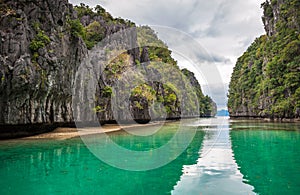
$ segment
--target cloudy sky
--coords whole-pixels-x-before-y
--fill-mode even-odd
[[[68,0],[74,4],[78,4],[82,2],[91,6],[99,4],[102,6],[115,17],[127,18],[140,25],[149,25],[157,31],[160,38],[170,46],[171,50],[176,49],[171,42],[175,40],[166,40],[169,36],[164,36],[164,32],[160,32],[162,28],[156,26],[164,26],[184,32],[200,45],[211,58],[204,63],[208,66],[214,66],[218,71],[221,76],[222,80],[212,83],[203,78],[203,74],[201,75],[194,66],[175,52],[173,57],[177,59],[180,67],[185,67],[195,72],[202,86],[204,93],[210,95],[218,105],[218,109],[226,108],[226,98],[227,88],[233,68],[237,58],[243,53],[256,37],[265,34],[261,20],[262,12],[260,5],[265,0]]]

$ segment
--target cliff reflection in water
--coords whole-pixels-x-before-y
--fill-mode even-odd
[[[232,143],[232,147],[236,161],[240,168],[241,173],[244,175],[244,180],[255,188],[254,192],[261,194],[300,194],[300,160],[299,156],[300,152],[300,125],[295,123],[280,123],[244,122],[235,122],[231,124],[230,136]]]

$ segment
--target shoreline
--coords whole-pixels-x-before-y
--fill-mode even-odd
[[[95,127],[95,126],[77,128],[74,124],[74,126],[57,126],[54,130],[48,131],[43,131],[43,132],[31,135],[20,136],[14,137],[8,136],[8,138],[4,139],[0,139],[0,142],[8,141],[21,140],[63,140],[70,139],[82,136],[94,135],[95,134],[109,133],[130,129],[140,128],[152,126],[157,126],[161,125],[162,126],[170,123],[174,123],[179,121],[181,120],[177,120],[173,119],[175,120],[159,120],[144,124],[140,124],[136,123],[134,124],[130,123],[126,124],[125,123],[121,124],[106,124]],[[194,119],[199,117],[190,117],[188,118],[183,118],[186,119]]]
[[[27,137],[10,139],[8,140],[43,140],[41,139],[50,140],[65,140],[79,137],[105,133],[110,133],[124,130],[125,129],[131,129],[141,127],[164,125],[168,123],[175,122],[177,122],[175,120],[173,121],[159,121],[146,124],[128,124],[124,125],[112,124],[107,124],[97,127],[75,128],[77,127],[59,127],[57,128],[53,131]]]
[[[37,124],[28,124],[20,125],[22,124],[14,125],[0,125],[0,141],[5,140],[25,139],[28,138],[36,138],[40,137],[42,138],[46,136],[50,137],[52,136],[48,136],[52,134],[58,134],[55,136],[59,137],[59,135],[64,136],[64,134],[69,134],[73,133],[75,137],[77,132],[81,132],[81,130],[90,131],[94,131],[99,134],[100,130],[104,132],[116,131],[123,127],[126,128],[137,126],[136,127],[166,123],[178,120],[169,120],[158,120],[148,123],[120,123],[122,124],[114,123],[107,123],[103,124],[99,123],[81,123],[77,124],[82,128],[77,127],[75,122],[64,123],[42,124],[43,123]]]
[[[107,124],[96,127],[85,127],[81,128],[73,127],[57,127],[52,131],[34,135],[23,137],[19,137],[8,139],[0,139],[0,142],[10,141],[39,140],[64,140],[81,137],[82,136],[88,136],[105,133],[110,133],[124,130],[129,129],[133,129],[142,127],[156,126],[160,125],[162,126],[169,123],[173,123],[179,120],[166,120],[164,121],[155,121],[150,123],[144,124]],[[272,120],[268,118],[248,117],[229,117],[227,118],[233,122],[253,121],[272,123],[300,123],[300,119],[292,120]]]
[[[276,123],[300,123],[300,118],[281,118],[283,119],[277,118],[264,118],[260,117],[240,116],[229,116],[229,119],[232,120],[240,121],[245,120],[256,121]]]
[[[86,122],[77,124],[80,126],[85,126],[82,128],[77,128],[75,122],[69,122],[65,123],[55,123],[49,124],[45,123],[29,124],[0,124],[0,141],[3,140],[25,139],[28,138],[37,138],[51,137],[50,134],[57,134],[56,137],[61,137],[58,135],[64,136],[64,134],[72,134],[75,136],[80,136],[75,133],[77,132],[81,132],[80,129],[84,129],[86,131],[94,131],[99,134],[99,123],[92,122],[90,123]],[[177,121],[184,119],[188,119],[201,118],[200,116],[186,116],[188,117],[175,118],[177,117],[169,118],[165,120],[154,120],[150,123],[146,123],[146,121],[138,120],[142,123],[137,123],[133,124],[131,123],[127,123],[123,120],[121,124],[119,124],[115,121],[105,121],[105,123],[100,123],[101,131],[108,132],[120,130],[121,127],[129,128],[146,126],[159,124],[172,122]]]

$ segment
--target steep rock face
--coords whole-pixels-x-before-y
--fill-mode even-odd
[[[85,55],[87,51],[85,44],[78,38],[72,37],[67,28],[67,18],[73,18],[77,16],[70,4],[63,0],[45,1],[39,0],[31,1],[21,0],[19,1],[5,1],[1,2],[0,35],[0,75],[1,79],[0,92],[0,124],[11,124],[49,123],[58,122],[68,122],[72,121],[71,100],[71,89],[74,73],[80,61]]]
[[[6,0],[1,2],[0,49],[0,75],[1,79],[0,106],[1,110],[0,117],[0,124],[10,124],[14,125],[18,124],[57,123],[66,123],[73,122],[72,101],[72,88],[74,84],[75,74],[80,63],[88,54],[87,43],[80,33],[80,24],[75,22],[78,18],[85,27],[96,21],[101,25],[100,33],[103,33],[101,39],[126,28],[129,28],[127,24],[116,22],[110,25],[107,18],[99,16],[81,15],[65,0],[44,1],[40,0],[28,1],[29,0],[11,1]],[[139,59],[139,51],[135,49],[128,52],[134,57]],[[108,113],[100,120],[112,120]],[[109,14],[108,16],[110,20],[114,20]]]
[[[153,120],[172,119],[184,117],[200,116],[213,116],[213,101],[202,95],[200,84],[192,81],[197,79],[193,76],[184,81],[183,75],[179,69],[176,62],[171,57],[171,52],[163,42],[158,39],[154,31],[148,27],[132,27],[132,24],[127,21],[124,26],[128,29],[121,28],[119,32],[115,34],[109,34],[108,37],[95,47],[96,51],[96,60],[99,65],[98,71],[96,66],[90,67],[90,69],[95,69],[91,72],[100,72],[100,78],[97,82],[97,101],[94,109],[97,114],[99,120],[103,123],[116,121],[126,122],[131,121],[132,117],[136,121],[144,123]],[[202,101],[201,106],[197,105],[198,101],[193,95],[194,93],[190,86],[185,86],[181,83],[190,83],[195,91],[199,88],[201,92],[196,94]],[[102,23],[97,15],[82,23],[88,27],[95,22]],[[187,99],[181,101],[183,94],[188,88]],[[84,118],[91,118],[94,113],[85,113],[90,116],[80,116]],[[124,50],[128,52],[122,52],[115,56],[114,53]],[[89,11],[80,11],[86,15]],[[85,102],[89,99],[82,99],[81,102]],[[126,49],[129,45],[134,49]],[[81,18],[89,18],[85,15]],[[200,114],[200,108],[204,114]],[[148,45],[158,45],[156,47]],[[151,39],[151,43],[147,42]],[[91,111],[91,108],[86,109]],[[79,111],[76,113],[83,113]]]
[[[83,4],[74,7],[65,0],[21,0],[17,1],[5,0],[0,0],[0,119],[0,125],[9,130],[8,125],[28,125],[28,129],[36,124],[68,124],[74,122],[74,117],[81,113],[74,113],[72,105],[72,90],[80,96],[84,96],[84,91],[76,91],[76,72],[80,71],[80,65],[94,52],[101,54],[98,59],[99,69],[91,68],[97,71],[99,75],[97,88],[95,94],[95,107],[92,109],[100,122],[104,123],[110,121],[125,121],[129,118],[122,111],[128,110],[131,117],[140,121],[148,121],[152,119],[179,118],[184,114],[184,116],[195,116],[200,111],[202,116],[214,116],[214,102],[209,98],[203,96],[199,83],[189,71],[185,70],[188,80],[193,87],[189,87],[189,94],[184,102],[179,101],[180,97],[185,89],[179,81],[183,79],[176,62],[171,56],[171,52],[162,41],[157,38],[153,30],[148,27],[135,27],[134,23],[118,18],[114,18],[98,5],[94,10]],[[130,92],[130,104],[116,115],[112,109],[112,97],[117,96],[121,101],[126,92],[121,91],[114,95],[112,90],[126,72],[132,70],[137,70],[146,75],[151,75],[158,80],[165,75],[173,82],[165,83],[145,80],[136,75],[138,83]],[[114,53],[115,48],[121,48],[129,42],[132,47],[105,64],[107,57]],[[97,43],[113,37],[116,32],[121,32],[118,39],[113,41],[112,45],[102,46]],[[158,43],[158,47],[141,46],[141,42],[145,41],[147,36]],[[194,103],[193,98],[195,93],[201,101]],[[169,74],[170,70],[175,70],[178,74]],[[89,120],[90,115],[86,115],[82,120]],[[185,107],[185,113],[182,113],[182,102]],[[124,87],[130,79],[124,80]],[[130,34],[126,33],[126,29],[131,29]],[[161,62],[168,64],[161,66]]]
[[[274,0],[270,2],[268,1],[262,4],[264,11],[264,16],[262,17],[267,35],[264,35],[256,39],[252,45],[247,50],[238,60],[231,78],[229,93],[229,97],[228,106],[231,117],[257,117],[275,119],[294,119],[300,117],[300,53],[300,37],[299,33],[300,29],[300,2],[297,0]]]
[[[208,117],[215,116],[217,112],[217,106],[215,102],[208,96],[204,96],[202,92],[201,87],[199,83],[194,74],[186,69],[183,69],[182,72],[187,78],[190,82],[194,92],[195,92],[199,102],[200,116],[204,117]]]

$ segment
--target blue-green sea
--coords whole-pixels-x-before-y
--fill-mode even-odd
[[[185,120],[178,122],[167,123],[160,127],[154,126],[142,127],[99,135],[95,135],[64,140],[30,139],[24,139],[0,141],[0,194],[110,194],[180,194],[184,195],[207,194],[300,194],[300,123],[271,123],[256,121],[235,121],[221,117],[219,118]]]

